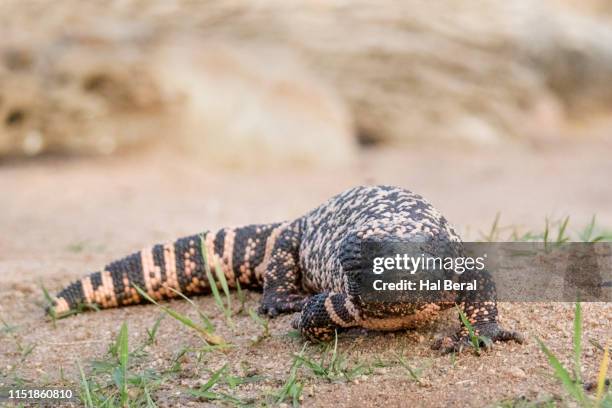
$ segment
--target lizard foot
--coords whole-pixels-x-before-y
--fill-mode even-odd
[[[301,311],[308,298],[307,296],[299,294],[289,294],[287,295],[283,295],[276,298],[266,298],[265,295],[259,308],[259,314],[266,315],[273,318],[283,313],[292,313]]]
[[[512,340],[520,344],[524,343],[524,337],[519,332],[505,330],[496,323],[487,323],[489,324],[477,325],[474,327],[476,339],[472,339],[465,328],[458,333],[452,336],[448,336],[438,340],[432,345],[432,349],[440,350],[444,353],[459,352],[467,348],[476,346],[474,342],[478,341],[478,346],[486,350],[491,349],[494,342],[499,341],[507,342]]]
[[[303,313],[299,313],[293,318],[292,323],[292,328],[299,330],[302,335],[308,340],[315,342],[327,342],[331,341],[334,337],[335,330],[334,327],[326,326],[317,326],[310,323],[313,323],[303,318]]]

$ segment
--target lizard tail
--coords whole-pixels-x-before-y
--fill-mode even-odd
[[[214,268],[218,262],[230,287],[235,287],[238,280],[243,288],[261,288],[263,283],[263,273],[269,259],[277,236],[285,224],[275,223],[234,228],[227,228],[181,238],[172,243],[155,245],[108,264],[104,269],[72,283],[60,291],[47,309],[47,313],[62,316],[74,311],[86,308],[110,308],[141,303],[146,300],[135,290],[134,285],[139,287],[155,300],[169,299],[178,296],[175,291],[188,295],[208,293],[211,287],[204,266],[207,259],[215,277]]]

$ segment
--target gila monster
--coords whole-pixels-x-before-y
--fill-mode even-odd
[[[222,229],[185,237],[171,243],[155,245],[108,264],[105,268],[71,284],[57,295],[48,311],[59,315],[68,313],[85,304],[106,308],[136,304],[144,301],[132,285],[137,285],[157,300],[177,297],[176,290],[188,295],[207,293],[210,288],[202,259],[218,260],[230,287],[235,287],[238,281],[243,288],[264,289],[259,312],[273,318],[282,313],[301,312],[293,319],[293,326],[309,339],[327,340],[337,331],[352,327],[376,330],[396,330],[415,327],[419,321],[431,319],[442,309],[459,305],[471,323],[477,335],[485,336],[494,341],[523,340],[519,333],[505,330],[498,325],[496,301],[472,301],[465,299],[435,304],[404,303],[385,308],[380,304],[373,306],[362,301],[352,277],[361,272],[361,264],[358,260],[361,243],[369,239],[410,242],[416,237],[425,235],[439,243],[462,242],[445,218],[422,197],[404,189],[390,186],[360,186],[341,193],[305,215],[292,221]],[[471,342],[468,330],[463,324],[458,333],[438,341],[434,347],[448,351],[459,350]]]

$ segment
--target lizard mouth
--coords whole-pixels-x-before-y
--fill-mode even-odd
[[[402,313],[395,315],[380,317],[370,316],[364,313],[363,319],[360,323],[361,327],[372,330],[391,331],[405,329],[416,329],[425,326],[433,321],[439,316],[440,306],[436,304],[430,303],[431,304],[419,305],[412,304],[399,306],[395,304],[396,312],[401,309]]]
[[[361,259],[360,268],[347,272],[348,291],[360,309],[364,320],[374,329],[386,330],[386,328],[408,328],[417,326],[420,321],[432,320],[434,305],[436,314],[440,308],[436,305],[453,305],[457,296],[451,291],[433,288],[434,286],[421,287],[421,282],[441,282],[458,278],[451,269],[442,266],[430,268],[425,265],[423,260],[427,258],[444,258],[456,256],[458,248],[455,244],[441,245],[439,237],[419,237],[415,241],[409,240],[381,242],[364,242],[361,247]]]

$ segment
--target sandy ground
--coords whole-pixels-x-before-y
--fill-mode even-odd
[[[541,231],[545,217],[572,216],[570,229],[584,226],[595,213],[601,226],[612,227],[611,146],[568,145],[542,150],[511,148],[476,151],[453,151],[431,148],[366,151],[353,167],[333,170],[296,169],[279,172],[217,169],[174,154],[151,152],[133,156],[91,159],[50,158],[29,162],[1,164],[0,176],[0,317],[14,328],[13,332],[0,331],[0,386],[21,380],[31,385],[54,385],[75,382],[77,358],[89,371],[89,361],[103,358],[124,320],[129,324],[131,349],[142,343],[160,312],[155,306],[142,306],[84,314],[58,321],[56,328],[44,318],[40,304],[42,297],[38,284],[42,282],[52,291],[114,259],[152,243],[220,226],[273,221],[296,217],[330,196],[356,184],[375,183],[395,184],[417,191],[432,201],[469,240],[488,228],[498,211],[503,224]],[[303,367],[298,374],[304,386],[303,403],[307,406],[408,406],[492,406],[503,400],[522,398],[533,402],[563,395],[534,339],[540,337],[567,362],[571,348],[572,304],[500,304],[502,322],[506,327],[523,332],[529,341],[524,345],[496,344],[494,350],[479,357],[467,352],[452,359],[429,349],[435,333],[453,331],[456,317],[447,315],[430,327],[407,333],[350,333],[339,338],[338,349],[345,354],[349,365],[370,364],[373,368],[355,379],[327,381]],[[207,405],[184,392],[208,379],[210,370],[227,363],[236,376],[245,370],[265,377],[259,382],[242,385],[228,392],[262,402],[281,387],[288,375],[294,353],[300,352],[303,342],[289,335],[291,316],[284,316],[270,322],[272,336],[253,346],[249,340],[261,330],[247,315],[235,316],[236,329],[228,328],[210,297],[199,297],[194,301],[213,316],[219,332],[236,346],[233,350],[208,353],[199,362],[192,353],[182,360],[182,371],[168,379],[154,394],[160,406]],[[133,369],[165,370],[182,347],[202,345],[200,338],[168,317],[162,321],[157,340]],[[584,304],[584,378],[594,381],[601,354],[588,340],[605,344],[612,336],[612,304]],[[398,361],[397,354],[421,373],[417,382]],[[187,302],[173,301],[171,307],[188,314],[195,315]],[[22,359],[15,339],[35,349]],[[256,307],[259,294],[249,293],[246,306]],[[320,353],[318,346],[310,346],[305,353],[318,360]]]

